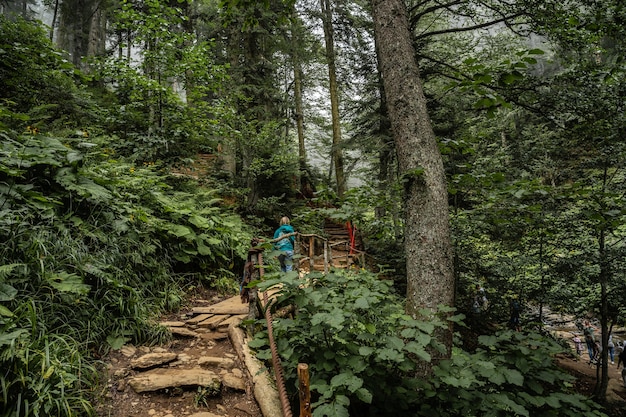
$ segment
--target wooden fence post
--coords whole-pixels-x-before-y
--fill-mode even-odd
[[[309,272],[313,272],[314,270],[314,237],[310,235],[309,240],[309,254],[308,252],[309,260]]]
[[[297,367],[297,371],[299,383],[299,389],[300,411],[299,417],[311,417],[312,415],[311,405],[310,398],[310,390],[308,369],[308,365],[304,363],[299,363]]]

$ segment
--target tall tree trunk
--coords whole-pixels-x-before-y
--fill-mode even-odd
[[[55,0],[53,11],[52,19],[50,27],[50,32],[49,37],[50,41],[54,41],[54,32],[57,20],[58,11],[59,7],[59,0]]]
[[[304,131],[304,108],[303,101],[302,70],[300,52],[301,37],[300,35],[301,25],[296,13],[295,4],[292,8],[292,37],[291,41],[292,49],[292,58],[293,64],[295,113],[298,142],[300,193],[306,197],[311,197],[311,193],[312,185],[307,170],[307,160]]]
[[[59,26],[57,40],[57,45],[62,49],[66,50],[70,55],[70,59],[75,66],[84,70],[88,69],[83,59],[84,57],[91,56],[104,51],[105,40],[105,28],[106,20],[102,14],[100,2],[95,0],[65,0],[60,5],[60,11]]]
[[[296,117],[297,134],[299,147],[299,163],[300,171],[306,170],[306,151],[304,137],[304,117],[303,113],[304,111],[302,89],[302,71],[298,52],[295,47],[293,53],[294,77],[294,93]],[[297,44],[297,37],[293,43]]]
[[[597,366],[596,385],[594,389],[593,395],[597,402],[605,402],[608,385],[608,355],[609,317],[608,294],[607,288],[611,275],[610,267],[607,254],[606,241],[606,225],[602,224],[598,233],[598,244],[599,272],[599,280],[601,292],[600,305],[601,341],[601,353],[600,362]],[[605,161],[602,186],[602,194],[606,193],[606,188],[608,180],[608,173],[609,161]]]
[[[340,121],[339,110],[338,88],[336,72],[336,63],[334,47],[334,34],[332,22],[332,9],[331,0],[320,0],[321,7],[326,50],[326,54],[329,76],[329,88],[331,104],[332,128],[332,159],[334,164],[337,187],[337,194],[341,198],[345,191],[345,182],[344,167]]]
[[[407,313],[415,318],[421,308],[435,309],[441,304],[450,306],[454,305],[454,280],[446,182],[442,159],[429,117],[409,28],[406,9],[402,0],[372,0],[375,34],[379,50],[379,56],[388,108],[399,164],[400,173],[405,181],[405,247],[407,262]],[[447,348],[447,358],[451,354],[452,332],[450,328],[438,335]],[[428,373],[432,368],[426,367],[423,372]],[[441,358],[433,357],[434,362]]]

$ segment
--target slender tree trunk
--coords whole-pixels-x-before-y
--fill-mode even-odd
[[[339,110],[338,86],[336,72],[336,67],[334,45],[334,34],[332,22],[332,9],[331,0],[320,0],[321,7],[325,41],[327,62],[329,74],[329,88],[331,104],[332,126],[332,159],[334,164],[337,187],[337,194],[341,198],[345,191],[345,182],[344,167],[340,121]]]
[[[429,118],[414,50],[405,5],[402,0],[372,0],[372,6],[376,40],[379,47],[379,58],[400,171],[405,183],[405,247],[407,262],[407,313],[418,318],[420,308],[435,309],[441,304],[450,306],[454,305],[454,280],[446,182],[442,159]],[[437,336],[447,347],[444,357],[450,357],[452,342],[452,332],[450,326],[447,331],[443,331]],[[426,366],[423,374],[428,374],[433,368]],[[432,356],[435,364],[440,358]]]
[[[607,286],[610,278],[611,273],[606,251],[606,246],[605,225],[601,225],[598,237],[598,249],[600,269],[599,274],[599,279],[601,292],[600,307],[601,337],[601,359],[598,367],[599,375],[597,375],[597,379],[593,394],[594,398],[599,402],[605,402],[608,385],[608,323],[609,319],[608,296]],[[608,168],[609,164],[607,160],[604,167],[602,189],[602,193],[605,193],[608,179]]]
[[[385,193],[390,181],[390,163],[393,158],[393,144],[386,138],[392,138],[391,127],[388,116],[388,109],[386,101],[383,80],[381,75],[382,71],[380,67],[380,61],[377,60],[378,83],[380,94],[379,125],[376,133],[379,137],[383,138],[383,142],[379,145],[378,158],[379,163],[378,182],[378,190],[381,194]],[[375,214],[377,218],[384,218],[387,214],[387,208],[383,206],[377,206],[375,209]],[[377,41],[375,41],[375,49],[378,57],[380,55]],[[398,235],[396,229],[393,234]]]
[[[296,116],[296,123],[299,148],[299,166],[302,173],[306,168],[306,152],[304,136],[304,118],[303,113],[304,111],[302,89],[302,71],[298,51],[294,48],[293,54],[294,76],[294,93]],[[294,39],[294,44],[297,44],[297,39]]]
[[[50,36],[49,34],[50,41],[54,41],[54,32],[57,20],[59,5],[59,0],[55,0],[54,6],[52,19],[50,27]]]
[[[132,32],[131,28],[128,28],[127,31],[127,49],[126,59],[130,64],[131,59],[132,39]]]

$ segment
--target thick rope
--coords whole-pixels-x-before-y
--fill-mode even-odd
[[[283,413],[283,417],[292,417],[292,414],[288,397],[285,386],[284,373],[279,355],[273,335],[272,317],[268,299],[267,291],[263,291],[263,300],[265,304],[265,317],[267,324],[269,342],[272,358],[273,367],[280,401]],[[262,279],[263,274],[263,261],[262,254],[259,252],[258,259],[260,267],[259,273]]]

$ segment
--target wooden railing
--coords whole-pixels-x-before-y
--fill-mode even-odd
[[[299,255],[298,262],[298,269],[318,270],[317,266],[322,265],[321,269],[324,273],[328,273],[331,267],[349,268],[354,265],[363,266],[365,261],[365,252],[350,247],[350,243],[348,240],[331,243],[327,238],[316,234],[298,234],[295,253]],[[302,268],[307,265],[309,268]],[[343,250],[338,249],[343,246]]]

